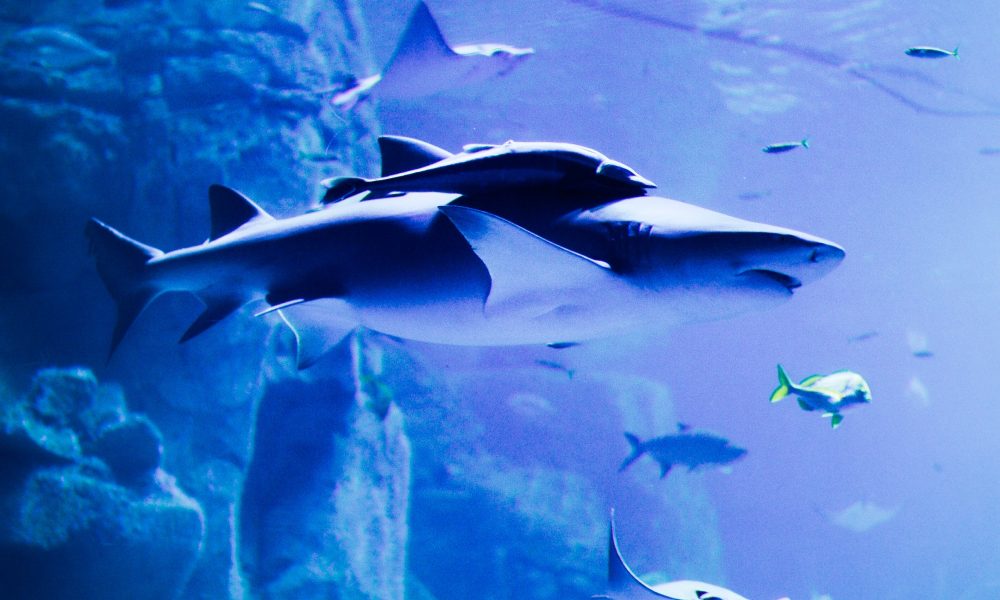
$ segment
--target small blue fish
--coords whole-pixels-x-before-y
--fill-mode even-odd
[[[905,54],[912,57],[935,59],[950,57],[959,58],[958,51],[958,47],[951,51],[935,47],[925,46],[911,47],[905,50]]]
[[[772,154],[784,153],[800,147],[809,149],[808,138],[804,138],[798,142],[790,142],[771,144],[762,148],[762,152]]]

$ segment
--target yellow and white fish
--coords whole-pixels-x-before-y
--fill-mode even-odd
[[[832,428],[837,428],[843,420],[842,410],[856,405],[871,403],[871,394],[869,386],[862,376],[854,372],[846,370],[837,371],[828,375],[812,375],[795,384],[791,382],[781,365],[777,365],[779,385],[772,393],[769,400],[774,404],[790,394],[796,395],[800,408],[806,411],[823,410],[823,417],[830,417]]]

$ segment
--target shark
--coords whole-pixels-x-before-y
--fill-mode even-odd
[[[623,198],[642,195],[656,184],[636,173],[634,169],[593,149],[574,144],[554,142],[516,142],[512,140],[499,145],[481,144],[467,145],[462,153],[454,154],[421,140],[400,136],[382,135],[378,140],[382,161],[382,174],[379,178],[339,177],[323,180],[327,189],[322,204],[330,204],[366,191],[365,199],[374,199],[405,192],[430,191],[468,195],[522,188],[557,187],[562,190],[584,191],[588,194],[600,194],[609,199],[613,197]]]
[[[449,46],[425,2],[419,1],[412,12],[407,25],[389,61],[380,73],[356,81],[354,86],[335,95],[332,100],[335,106],[350,109],[363,98],[373,93],[383,98],[401,99],[420,97],[506,75],[534,53],[533,48],[520,48],[504,44],[488,43]]]
[[[610,520],[608,550],[608,583],[604,593],[591,596],[596,600],[748,600],[743,596],[721,586],[693,580],[678,580],[651,586],[641,580],[627,564],[621,554],[616,535],[614,511],[612,510]],[[787,596],[778,600],[788,600]]]
[[[159,295],[170,292],[193,293],[206,307],[180,338],[184,343],[246,305],[256,304],[258,316],[276,312],[296,336],[298,366],[305,369],[358,326],[401,338],[443,344],[489,346],[577,342],[701,320],[716,319],[773,306],[790,298],[797,288],[831,271],[846,255],[835,243],[806,233],[736,218],[672,199],[648,196],[611,201],[595,207],[537,209],[537,197],[525,204],[516,196],[485,201],[453,194],[422,192],[363,202],[343,202],[282,219],[274,218],[250,198],[218,183],[209,187],[210,233],[205,243],[166,252],[135,240],[93,217],[84,228],[99,274],[118,308],[110,349],[113,353],[138,315]]]

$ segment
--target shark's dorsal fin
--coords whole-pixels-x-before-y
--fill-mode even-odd
[[[438,207],[453,223],[488,270],[491,280],[486,305],[487,314],[503,311],[508,314],[515,313],[530,317],[540,315],[576,301],[578,297],[600,283],[616,285],[615,275],[605,263],[597,261],[558,245],[491,213],[472,208],[454,205]]]
[[[429,58],[440,57],[448,58],[457,56],[454,51],[447,43],[426,3],[420,0],[412,12],[406,28],[389,62],[383,71],[383,74],[397,68],[405,67],[406,63],[411,61],[420,62]]]
[[[251,200],[242,194],[223,185],[214,184],[209,187],[209,198],[211,218],[211,230],[209,240],[214,240],[230,233],[252,221],[261,220],[272,220],[273,218]]]
[[[418,139],[400,136],[384,135],[377,138],[381,155],[381,176],[384,177],[421,168],[452,156],[448,151]]]

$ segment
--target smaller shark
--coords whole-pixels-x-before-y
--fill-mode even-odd
[[[852,371],[843,370],[827,375],[813,375],[804,379],[798,384],[792,383],[782,366],[778,365],[779,386],[771,393],[770,402],[776,403],[790,394],[798,395],[798,403],[801,409],[806,411],[823,410],[823,416],[831,418],[831,428],[837,428],[843,420],[842,410],[854,406],[871,403],[871,394],[869,386],[862,376]]]
[[[424,96],[505,75],[534,53],[533,48],[519,48],[507,45],[491,43],[449,46],[426,4],[420,0],[412,13],[407,26],[391,58],[381,73],[361,79],[352,87],[334,96],[332,101],[335,106],[349,109],[368,94],[375,93],[384,98],[411,98]]]
[[[692,433],[687,425],[679,424],[679,433],[672,435],[668,435],[643,441],[633,434],[626,432],[625,436],[631,445],[631,453],[621,464],[619,471],[623,471],[642,455],[648,453],[661,465],[661,478],[666,476],[674,464],[682,464],[687,466],[690,472],[704,465],[725,465],[742,458],[748,451],[731,445],[727,439],[703,432]]]
[[[616,536],[614,514],[611,510],[608,557],[608,583],[605,593],[592,596],[592,600],[651,600],[655,599],[674,600],[747,600],[746,598],[722,587],[702,582],[687,580],[677,581],[650,586],[639,579],[625,562],[620,552]]]
[[[407,192],[436,192],[468,195],[490,193],[513,188],[557,187],[563,190],[585,190],[589,193],[620,198],[640,196],[656,185],[625,164],[612,160],[596,150],[575,144],[551,142],[519,142],[511,141],[498,145],[479,144],[466,146],[463,152],[454,154],[423,141],[400,136],[380,136],[379,143],[382,160],[382,176],[377,178],[338,177],[325,180],[323,184],[328,187],[322,202],[328,205],[362,192],[369,192],[365,199],[376,199]]]

